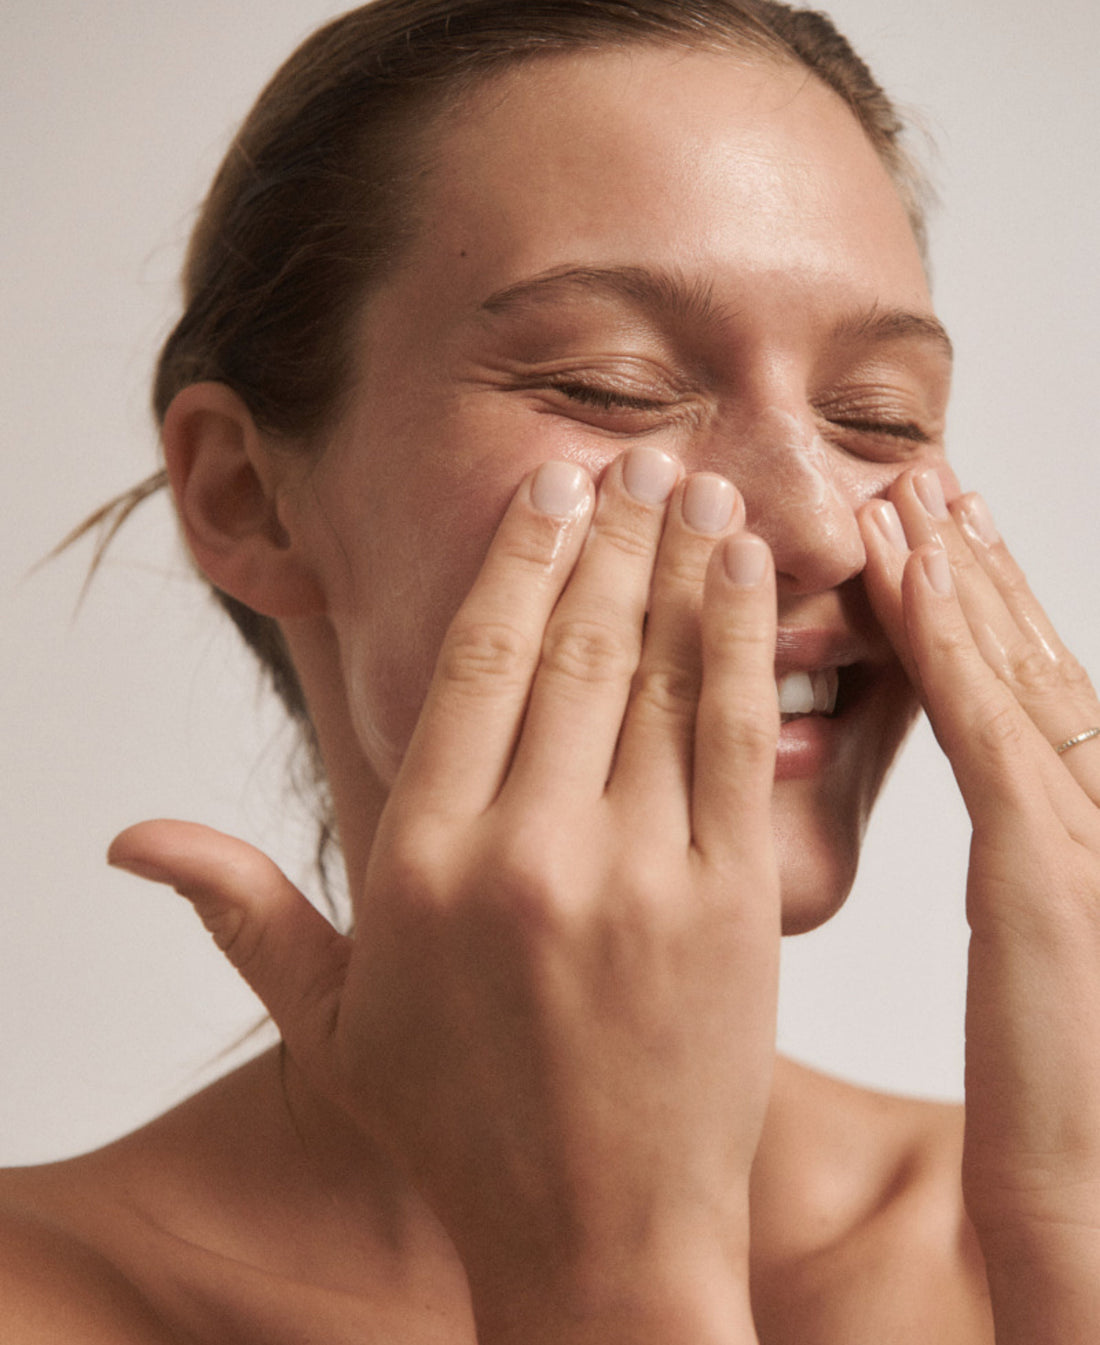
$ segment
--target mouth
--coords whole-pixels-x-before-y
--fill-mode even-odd
[[[776,783],[821,778],[832,768],[842,768],[860,779],[871,763],[883,760],[883,752],[902,736],[910,702],[900,665],[885,642],[845,625],[800,627],[781,624],[778,630],[774,673],[781,724],[775,775]]]
[[[831,717],[836,713],[839,699],[841,669],[836,666],[822,669],[792,671],[777,679],[777,692],[781,722],[786,723],[805,716],[816,714]]]
[[[889,661],[881,650],[850,630],[838,627],[809,629],[781,626],[778,632],[775,668],[774,672],[781,723],[785,725],[801,719],[839,720],[857,707],[878,682]]]

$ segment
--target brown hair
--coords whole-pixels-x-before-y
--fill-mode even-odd
[[[895,107],[826,15],[763,0],[376,0],[331,22],[306,41],[271,79],[235,138],[207,196],[192,236],[183,275],[184,312],[160,353],[152,399],[159,424],[174,396],[191,382],[220,380],[238,392],[260,427],[302,450],[317,444],[337,418],[347,386],[352,322],[410,231],[415,188],[427,170],[431,126],[473,85],[505,67],[544,54],[643,43],[744,50],[802,65],[845,100],[894,180],[924,251],[924,182],[902,145],[903,125]],[[279,626],[223,592],[216,592],[310,746],[316,784],[324,783],[308,710]],[[135,506],[164,483],[163,471],[101,510],[84,526],[102,528],[97,557]]]

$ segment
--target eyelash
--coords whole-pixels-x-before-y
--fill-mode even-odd
[[[618,410],[657,411],[667,405],[659,400],[635,396],[610,388],[576,382],[552,384],[554,388],[570,400],[598,409],[609,411]],[[884,422],[846,418],[848,419],[827,421],[833,427],[856,433],[886,436],[920,444],[930,443],[930,437],[916,422]]]
[[[827,421],[832,426],[857,433],[882,435],[919,444],[931,443],[931,436],[914,422],[879,422],[854,419]]]
[[[628,410],[655,411],[661,409],[667,404],[658,400],[636,396],[614,389],[589,384],[571,382],[551,384],[555,389],[571,400],[603,410]]]

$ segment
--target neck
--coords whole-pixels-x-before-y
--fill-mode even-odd
[[[310,617],[284,622],[282,628],[304,693],[324,764],[325,778],[335,811],[340,847],[346,868],[353,907],[362,886],[373,837],[389,791],[372,767],[359,743],[345,693],[338,643],[331,625],[323,617]]]
[[[274,1109],[281,1114],[279,1146],[286,1162],[282,1172],[298,1174],[290,1193],[298,1226],[310,1229],[307,1253],[316,1263],[302,1267],[306,1279],[361,1296],[414,1291],[426,1302],[455,1305],[454,1311],[466,1311],[467,1295],[465,1277],[450,1240],[429,1207],[384,1152],[350,1122],[345,1113],[317,1093],[283,1046],[269,1056]]]

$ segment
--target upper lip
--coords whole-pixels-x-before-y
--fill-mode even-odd
[[[775,676],[777,680],[793,672],[804,671],[809,672],[834,667],[844,667],[882,657],[868,643],[849,629],[780,626],[777,632],[775,664]]]

